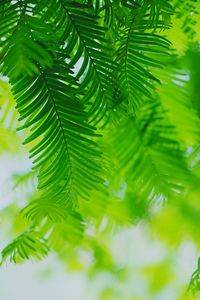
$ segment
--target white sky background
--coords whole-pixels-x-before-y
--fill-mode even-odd
[[[88,298],[82,298],[86,295],[85,290],[86,284],[83,276],[75,274],[68,273],[63,269],[61,265],[56,262],[51,256],[47,259],[38,263],[34,263],[27,262],[22,265],[10,265],[4,266],[0,271],[0,299],[5,300],[69,300],[83,300]],[[46,273],[48,277],[45,276]]]

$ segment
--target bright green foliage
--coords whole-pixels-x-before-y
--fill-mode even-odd
[[[32,230],[28,230],[28,231],[19,236],[7,247],[2,251],[2,262],[9,258],[10,262],[14,262],[16,263],[20,261],[22,259],[26,259],[33,258],[40,259],[45,256],[46,256],[48,252],[48,248],[45,241],[40,235],[38,232]]]
[[[27,205],[21,212],[30,225],[2,251],[2,263],[8,259],[13,262],[31,258],[39,259],[47,255],[49,249],[54,249],[64,261],[66,251],[76,246],[91,252],[99,258],[104,257],[95,267],[100,268],[114,268],[111,256],[101,244],[103,239],[98,237],[102,223],[106,222],[105,236],[111,227],[118,228],[151,216],[151,208],[162,202],[179,207],[177,215],[184,215],[184,206],[196,217],[194,222],[198,223],[199,212],[197,203],[190,199],[194,195],[199,195],[198,183],[200,179],[199,162],[200,111],[198,86],[200,67],[192,57],[199,57],[198,19],[196,17],[200,11],[199,1],[150,0],[78,0],[74,1],[64,0],[23,0],[17,1],[1,0],[0,5],[0,73],[8,78],[12,94],[4,80],[0,82],[0,96],[2,129],[0,129],[1,151],[11,151],[9,134],[13,135],[13,128],[17,128],[18,136],[24,138],[23,144],[27,145],[34,172],[29,172],[16,177],[18,184],[28,181],[33,175],[37,177],[37,191],[26,201]],[[191,282],[192,290],[199,290],[199,271],[195,271]],[[94,237],[86,232],[89,227],[95,227]],[[177,48],[177,31],[181,38]],[[16,117],[20,123],[16,126]],[[111,297],[108,291],[105,297]],[[2,135],[7,136],[6,142]]]

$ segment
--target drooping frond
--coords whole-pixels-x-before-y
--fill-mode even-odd
[[[65,202],[63,199],[63,194],[55,198],[49,199],[44,197],[39,200],[31,202],[23,211],[23,215],[30,221],[34,224],[41,224],[40,231],[48,240],[49,245],[54,248],[58,248],[62,249],[62,245],[63,241],[69,244],[76,244],[82,240],[84,234],[85,226],[84,220],[78,212],[70,209],[65,198]],[[67,193],[65,193],[65,197],[67,197]]]
[[[6,31],[1,45],[2,49],[2,71],[8,76],[13,87],[13,92],[17,102],[17,108],[20,115],[20,120],[24,122],[20,129],[29,128],[30,135],[25,142],[34,144],[31,150],[30,158],[34,158],[34,168],[39,174],[39,188],[49,188],[49,198],[53,189],[57,192],[67,186],[73,200],[79,195],[83,197],[88,197],[88,191],[95,187],[101,180],[98,174],[100,169],[99,162],[100,153],[92,137],[96,136],[95,128],[88,124],[88,118],[91,114],[87,112],[86,106],[87,102],[85,98],[91,101],[93,94],[84,97],[85,86],[90,85],[89,91],[99,91],[90,76],[94,79],[99,87],[103,67],[99,62],[99,58],[105,60],[106,56],[101,50],[102,45],[100,42],[104,41],[104,28],[99,26],[95,18],[83,9],[89,9],[87,5],[75,4],[58,0],[55,4],[60,10],[55,12],[64,17],[54,19],[55,6],[51,3],[49,7],[43,11],[40,1],[34,5],[29,5],[26,0],[19,3],[11,3],[1,7],[4,12],[4,22],[9,26],[13,25],[12,30]],[[83,64],[86,71],[90,65],[93,71],[88,77],[84,74],[84,79],[79,82],[79,89],[77,83],[81,71],[73,73],[71,69],[86,54]],[[98,100],[93,108],[94,113],[101,108],[103,96],[99,93]],[[91,36],[86,36],[88,25],[92,22]],[[63,47],[59,51],[55,51],[58,40]],[[93,44],[95,39],[100,48],[94,49]],[[111,61],[106,68],[111,70]],[[55,44],[52,38],[55,32]],[[74,58],[66,61],[73,54]],[[99,76],[98,81],[93,72]],[[72,34],[68,35],[72,29]]]
[[[159,99],[162,106],[165,111],[168,118],[175,128],[178,137],[176,137],[186,150],[190,147],[195,147],[195,145],[199,143],[199,119],[198,115],[197,108],[194,102],[194,97],[191,97],[190,74],[188,70],[181,67],[181,59],[179,62],[177,58],[172,58],[172,62],[165,69],[157,71],[157,75],[160,79],[162,84],[157,90],[159,94]],[[181,114],[179,113],[181,110]]]
[[[67,191],[63,191],[63,192],[55,197],[49,198],[45,197],[40,197],[39,200],[37,198],[36,200],[31,202],[28,206],[23,209],[23,215],[30,221],[31,221],[36,224],[41,222],[44,218],[53,222],[59,222],[66,221],[67,223],[67,219],[70,214],[70,197]]]
[[[134,113],[136,111],[143,101],[143,97],[150,99],[152,96],[152,90],[154,90],[154,82],[159,82],[159,80],[153,75],[152,70],[155,68],[162,68],[165,62],[169,48],[170,43],[165,38],[155,34],[142,31],[137,28],[137,24],[133,22],[130,27],[124,29],[121,33],[119,43],[119,48],[116,59],[119,63],[120,68],[119,71],[119,79],[120,87],[123,97],[128,104],[130,109],[131,107]]]
[[[128,21],[123,19],[124,16],[130,14],[134,14],[135,12],[139,15],[141,26],[144,21],[145,26],[155,30],[155,29],[160,28],[165,28],[169,26],[171,17],[173,13],[172,0],[155,0],[151,1],[147,0],[143,1],[144,0],[126,0],[114,1],[107,0],[103,1],[95,1],[95,7],[97,11],[104,11],[104,21],[108,26],[112,26],[115,21],[115,18],[124,22]]]
[[[168,28],[171,22],[171,16],[173,13],[172,1],[170,0],[154,0],[152,1],[146,0],[144,1],[139,1],[141,6],[140,13],[140,19],[144,14],[144,19],[147,24],[148,28],[153,28],[154,30],[158,28]]]
[[[25,232],[12,241],[8,246],[3,249],[2,254],[1,252],[2,256],[1,264],[8,260],[11,262],[18,263],[23,260],[26,259],[34,259],[39,260],[45,257],[48,253],[48,247],[46,243],[46,241],[38,232],[31,229],[26,232]]]
[[[108,112],[108,108],[111,107],[112,101],[112,89],[110,89],[110,82],[112,85],[113,72],[115,68],[111,54],[111,49],[106,38],[106,27],[99,24],[99,20],[91,6],[74,2],[62,0],[58,0],[49,3],[47,8],[40,0],[39,6],[40,10],[44,5],[44,11],[42,12],[43,18],[46,22],[50,21],[54,26],[60,37],[66,57],[69,61],[69,66],[74,68],[77,81],[79,81],[81,91],[85,91],[81,101],[88,106],[88,114],[90,117],[90,121],[97,124]]]
[[[75,246],[79,245],[84,238],[85,230],[85,224],[80,214],[74,211],[74,212],[69,213],[66,220],[60,222],[54,223],[56,222],[51,222],[47,223],[43,230],[48,232],[48,226],[50,229],[50,231],[48,239],[49,245],[55,249],[59,250],[59,251],[63,249],[63,242],[69,245],[71,244]]]
[[[187,165],[184,158],[184,152],[182,152],[179,144],[176,139],[174,128],[166,118],[163,110],[158,101],[154,101],[154,103],[147,103],[142,109],[138,118],[134,119],[133,117],[128,118],[123,118],[119,126],[113,134],[114,140],[114,147],[119,163],[119,167],[124,175],[129,185],[132,186],[136,199],[138,198],[142,200],[149,201],[158,199],[165,200],[182,194],[187,187]]]
[[[55,43],[51,29],[51,27],[32,15],[32,5],[25,1],[18,1],[14,4],[11,0],[10,3],[5,2],[5,5],[1,4],[1,15],[4,15],[0,22],[1,39],[0,44],[1,54],[0,61],[3,74],[9,77],[16,78],[20,75],[25,72],[29,74],[37,73],[38,69],[35,63],[39,63],[43,67],[52,66],[53,59],[49,49],[53,50],[53,46]]]
[[[93,127],[87,124],[87,116],[80,101],[76,95],[76,88],[73,87],[74,79],[72,75],[68,74],[70,72],[68,67],[62,64],[62,59],[56,61],[53,67],[45,70],[39,65],[40,74],[34,77],[25,76],[16,82],[13,82],[13,92],[17,101],[17,107],[20,114],[20,120],[25,120],[24,125],[20,128],[30,128],[31,135],[25,140],[25,144],[35,142],[37,143],[30,149],[31,154],[29,158],[33,158],[34,169],[38,171],[39,188],[48,188],[52,192],[51,186],[57,193],[66,186],[70,187],[71,196],[75,198],[79,195],[86,197],[89,190],[101,181],[100,177],[97,175],[100,169],[99,162],[100,153],[97,149],[97,145],[92,139],[96,134]]]

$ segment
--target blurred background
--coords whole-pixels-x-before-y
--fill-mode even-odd
[[[7,300],[30,300],[37,299],[62,300],[66,299],[83,300],[108,300],[113,299],[144,300],[148,299],[157,300],[169,300],[193,299],[192,294],[186,293],[191,276],[196,268],[198,254],[196,244],[193,239],[199,238],[199,228],[192,228],[196,225],[191,218],[188,224],[182,222],[181,217],[177,212],[171,212],[170,208],[157,214],[150,222],[142,221],[134,226],[122,228],[109,236],[108,241],[104,240],[103,229],[99,236],[99,249],[97,246],[95,255],[83,250],[73,253],[73,249],[68,249],[70,253],[66,253],[66,262],[53,251],[44,261],[34,262],[26,262],[16,265],[8,262],[0,268],[0,299]],[[0,245],[2,249],[10,241],[11,237],[22,227],[24,222],[18,214],[20,205],[22,207],[35,188],[36,182],[31,178],[24,180],[19,176],[30,171],[30,164],[26,152],[21,149],[15,155],[3,153],[0,160],[1,170],[0,182],[1,190],[1,211],[0,215],[1,235]],[[102,228],[107,224],[101,224]]]

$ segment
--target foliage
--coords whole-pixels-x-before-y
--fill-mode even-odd
[[[21,210],[26,224],[24,232],[16,230],[14,240],[2,250],[2,263],[8,259],[12,262],[18,262],[25,259],[45,257],[50,249],[56,251],[62,261],[67,260],[65,253],[76,247],[91,253],[101,261],[94,263],[94,269],[115,269],[112,257],[100,237],[102,229],[106,238],[124,226],[129,226],[143,219],[159,233],[157,225],[162,217],[162,212],[154,216],[153,210],[159,205],[169,203],[163,208],[165,221],[170,223],[170,219],[185,220],[187,236],[199,245],[199,241],[190,223],[199,224],[199,210],[197,200],[199,193],[198,182],[200,178],[199,161],[199,137],[200,131],[198,82],[200,67],[195,58],[199,58],[198,14],[200,13],[199,1],[189,0],[182,2],[175,0],[115,0],[78,0],[74,1],[64,0],[47,1],[41,0],[27,0],[13,1],[1,0],[0,6],[0,71],[3,77],[0,83],[1,127],[0,131],[1,151],[16,152],[22,139],[28,149],[33,171],[13,177],[18,185],[28,182],[30,178],[37,177],[37,189],[33,188],[34,192],[26,198],[26,206]],[[190,285],[193,290],[198,290],[199,271],[195,271]],[[112,293],[105,291],[106,299],[112,299]],[[95,228],[93,234],[88,234],[89,228]],[[181,38],[177,44],[177,33]]]

